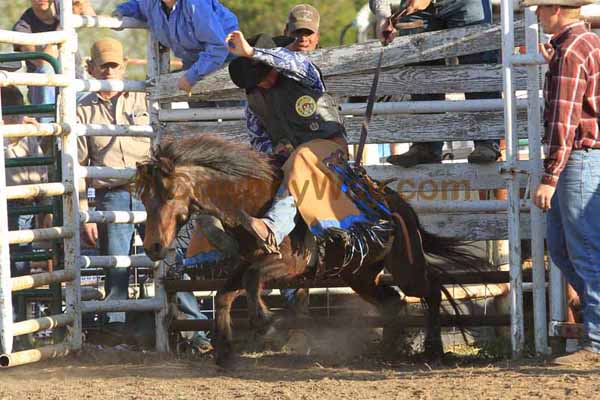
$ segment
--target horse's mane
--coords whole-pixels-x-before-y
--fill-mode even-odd
[[[176,138],[168,138],[152,149],[149,159],[139,164],[137,169],[136,186],[138,192],[143,191],[146,187],[157,183],[157,178],[166,178],[172,176],[177,168],[181,171],[187,167],[191,170],[197,167],[201,167],[205,173],[217,178],[230,179],[243,179],[252,178],[264,181],[271,182],[275,176],[275,172],[268,156],[253,149],[247,144],[224,139],[215,135],[209,135],[205,134],[182,139]]]

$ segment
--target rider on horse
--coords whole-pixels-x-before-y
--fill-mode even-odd
[[[328,230],[349,231],[358,223],[377,224],[381,219],[381,214],[360,206],[358,199],[353,199],[346,187],[346,182],[340,174],[346,172],[347,148],[346,133],[337,103],[326,91],[319,68],[305,55],[286,48],[294,40],[286,37],[272,37],[262,34],[247,41],[241,32],[235,31],[228,35],[229,51],[239,57],[230,64],[229,70],[232,81],[238,86],[246,90],[248,105],[246,112],[248,126],[253,136],[253,142],[269,143],[275,155],[283,155],[287,160],[283,166],[284,178],[271,207],[261,219],[245,215],[244,226],[264,244],[267,250],[277,253],[277,247],[295,227],[295,219],[298,212],[312,232],[321,238]]]

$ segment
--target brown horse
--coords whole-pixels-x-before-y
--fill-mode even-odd
[[[239,262],[216,297],[216,331],[213,341],[217,364],[229,367],[233,359],[230,311],[233,302],[245,289],[251,325],[264,332],[273,323],[273,317],[261,298],[261,289],[266,282],[293,278],[307,272],[311,258],[318,254],[325,271],[332,267],[363,299],[379,307],[385,319],[391,323],[395,320],[401,302],[398,292],[394,288],[378,285],[379,278],[384,268],[390,272],[406,294],[424,298],[427,306],[425,350],[429,357],[438,358],[443,355],[440,323],[439,319],[442,287],[439,282],[440,269],[426,260],[426,255],[436,257],[444,262],[444,267],[485,264],[457,246],[462,243],[432,235],[422,229],[412,208],[390,189],[386,191],[386,201],[394,212],[392,220],[374,227],[363,239],[360,250],[348,257],[348,241],[343,240],[343,235],[320,241],[321,251],[305,240],[307,231],[306,224],[299,224],[280,246],[280,255],[266,253],[249,233],[241,228],[241,210],[252,216],[260,216],[268,209],[280,182],[278,171],[269,157],[255,151],[248,146],[208,135],[203,135],[180,140],[167,141],[154,149],[150,160],[137,166],[136,187],[148,213],[145,229],[144,250],[154,260],[163,259],[180,226],[187,221],[192,213],[209,214],[221,220],[227,233],[239,243]],[[343,269],[340,260],[345,260]]]

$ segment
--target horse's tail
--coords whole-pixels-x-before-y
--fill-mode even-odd
[[[404,215],[408,215],[414,220],[421,237],[423,251],[425,255],[432,259],[428,264],[430,264],[443,275],[448,275],[448,271],[459,270],[467,270],[475,272],[482,272],[490,267],[488,261],[476,255],[473,251],[473,242],[446,237],[436,235],[426,231],[420,223],[419,217],[410,204],[403,199],[398,193],[386,187],[386,199],[392,211],[405,210]]]
[[[429,276],[429,285],[432,277],[434,281],[459,285],[463,287],[461,283],[457,281],[451,271],[458,271],[483,272],[491,269],[491,264],[485,259],[477,255],[473,250],[473,242],[435,235],[425,230],[421,224],[418,216],[412,207],[398,193],[388,189],[386,198],[393,211],[404,209],[410,215],[415,222],[420,235],[423,252],[426,257],[426,274],[434,273],[437,277]],[[449,290],[439,283],[439,288],[445,296],[457,316],[462,314],[459,306]],[[458,325],[461,332],[466,342],[466,327]],[[422,303],[427,306],[426,302]]]
[[[427,232],[419,223],[419,228],[422,240],[423,251],[433,260],[429,264],[441,273],[450,277],[450,271],[465,270],[475,272],[482,272],[491,269],[491,266],[487,260],[480,256],[474,253],[474,242],[440,236]]]

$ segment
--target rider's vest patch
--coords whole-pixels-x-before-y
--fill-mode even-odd
[[[309,117],[316,113],[317,108],[317,104],[314,98],[307,95],[305,95],[300,97],[296,100],[295,107],[297,114],[303,117]]]

